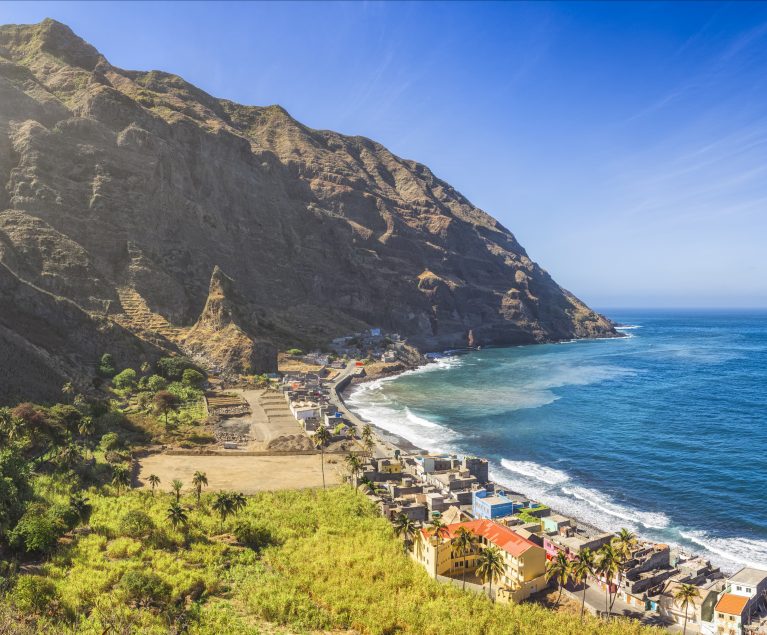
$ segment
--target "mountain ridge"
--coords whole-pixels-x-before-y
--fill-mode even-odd
[[[121,324],[126,344],[117,348],[156,356],[168,351],[188,352],[187,338],[209,303],[214,272],[231,279],[237,302],[237,319],[228,325],[236,352],[222,358],[222,343],[205,351],[198,337],[194,352],[210,365],[234,364],[233,371],[244,372],[271,367],[264,356],[271,346],[319,345],[336,336],[374,326],[399,332],[424,351],[475,343],[505,345],[618,335],[612,324],[561,287],[529,257],[512,233],[421,163],[399,157],[374,140],[306,127],[279,106],[245,106],[212,96],[175,75],[158,71],[128,71],[112,66],[102,54],[60,22],[46,20],[36,25],[0,25],[0,183],[0,260],[14,275],[39,289],[74,302],[90,318]],[[0,325],[17,334],[21,328],[0,309]],[[70,362],[78,380],[90,361],[84,356]],[[167,324],[166,334],[152,332],[152,325]],[[126,365],[136,361],[128,354],[117,362]]]

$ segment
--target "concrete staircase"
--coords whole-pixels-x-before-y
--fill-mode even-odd
[[[175,327],[162,316],[151,311],[143,297],[134,289],[127,287],[118,287],[117,291],[123,312],[112,317],[123,326],[135,332],[158,335],[174,343],[179,342],[184,336],[186,329]]]

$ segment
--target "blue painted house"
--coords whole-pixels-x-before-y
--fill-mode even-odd
[[[513,499],[508,497],[502,489],[495,492],[491,493],[484,489],[479,489],[473,492],[472,501],[472,512],[474,517],[478,519],[494,519],[512,515],[529,506],[529,501],[522,499]]]

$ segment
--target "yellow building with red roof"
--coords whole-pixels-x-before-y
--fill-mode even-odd
[[[518,602],[547,587],[545,577],[546,553],[543,548],[524,538],[508,527],[486,518],[447,525],[444,532],[436,537],[427,527],[421,530],[418,541],[413,551],[413,556],[433,578],[444,577],[461,580],[465,572],[468,581],[481,584],[476,578],[479,552],[490,545],[498,547],[503,555],[504,571],[499,580],[494,580],[493,585],[497,599]],[[477,536],[476,546],[467,554],[458,553],[451,543],[461,527]]]

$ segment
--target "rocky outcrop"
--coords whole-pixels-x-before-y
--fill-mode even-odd
[[[508,344],[616,335],[612,325],[558,285],[526,253],[511,233],[421,164],[398,157],[373,140],[306,128],[278,106],[248,107],[213,97],[168,73],[128,71],[115,67],[63,24],[48,20],[34,26],[0,26],[0,260],[11,271],[41,290],[65,299],[91,315],[113,320],[154,345],[184,345],[185,328],[203,332],[197,321],[210,302],[209,274],[217,265],[237,282],[238,319],[223,326],[224,331],[281,346],[309,347],[349,332],[376,325],[403,334],[423,350],[465,345],[470,332],[475,344]],[[244,369],[252,359],[244,342],[230,360]],[[189,346],[202,352],[203,340],[190,333]],[[160,324],[164,332],[152,339],[152,324]],[[130,313],[147,318],[134,326]],[[19,325],[4,321],[20,337]],[[130,312],[121,303],[125,297],[133,304]]]
[[[259,374],[277,371],[277,348],[273,343],[256,337],[242,326],[246,321],[241,318],[243,307],[247,306],[247,302],[236,293],[233,282],[217,266],[212,273],[207,302],[199,319],[184,338],[183,347],[186,352],[203,366],[227,374]]]

